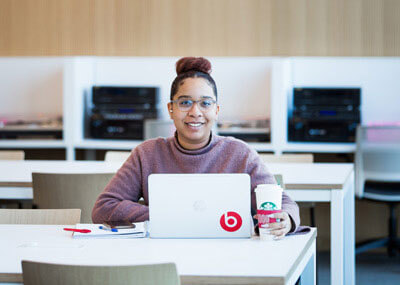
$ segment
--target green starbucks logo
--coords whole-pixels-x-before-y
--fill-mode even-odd
[[[276,205],[272,202],[265,202],[261,204],[261,209],[264,210],[276,210],[278,209]]]

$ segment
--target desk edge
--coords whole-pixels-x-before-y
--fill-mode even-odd
[[[23,283],[23,278],[22,273],[0,273],[0,282],[3,283]]]
[[[189,284],[194,285],[205,285],[203,284],[214,285],[248,284],[257,285],[278,285],[285,284],[285,277],[256,277],[248,276],[244,277],[222,276],[202,276],[180,275],[181,285]]]
[[[317,235],[317,228],[312,228],[315,229],[312,234],[312,235],[307,242],[306,246],[304,246],[304,247],[296,260],[293,264],[293,265],[290,269],[286,275],[285,283],[286,282],[291,278],[291,277],[301,261],[305,254],[309,249],[312,244],[316,239]]]
[[[32,187],[32,182],[13,182],[9,181],[11,182],[0,182],[0,187]]]

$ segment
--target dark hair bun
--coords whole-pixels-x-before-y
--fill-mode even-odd
[[[211,73],[211,63],[206,59],[202,57],[185,57],[180,59],[179,59],[176,64],[176,69],[177,75],[188,72],[189,71],[197,71],[209,74]]]

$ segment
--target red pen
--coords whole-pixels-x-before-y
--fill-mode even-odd
[[[69,231],[83,233],[90,233],[91,231],[92,230],[86,229],[82,229],[68,228],[64,228],[65,231]]]

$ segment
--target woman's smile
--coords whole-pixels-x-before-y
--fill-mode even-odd
[[[198,129],[204,125],[204,123],[200,122],[188,122],[184,124],[188,125],[190,128],[194,129]]]

